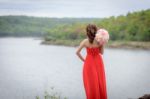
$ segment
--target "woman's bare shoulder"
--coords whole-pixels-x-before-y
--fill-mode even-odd
[[[83,39],[80,44],[81,45],[86,46],[88,41],[87,37],[86,39]]]
[[[87,43],[88,41],[88,39],[86,38],[82,40],[83,43]]]

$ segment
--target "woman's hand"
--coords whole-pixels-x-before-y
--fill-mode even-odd
[[[101,45],[99,48],[100,53],[103,54],[104,54],[104,45]]]

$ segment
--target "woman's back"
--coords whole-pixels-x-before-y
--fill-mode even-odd
[[[91,47],[89,48],[94,47],[100,47],[100,44],[99,46],[95,39],[94,39],[92,44],[90,43],[88,38],[86,38],[85,41],[85,46],[87,47]]]
[[[94,38],[92,45],[91,43],[90,43],[88,38],[86,39],[85,40],[85,47],[88,48],[98,48],[100,53],[103,54],[103,46],[99,45]]]

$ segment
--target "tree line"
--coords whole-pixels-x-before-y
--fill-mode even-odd
[[[64,40],[77,40],[82,39],[86,37],[86,33],[85,28],[87,24],[92,23],[96,24],[99,28],[104,28],[108,30],[110,35],[110,40],[116,40],[135,41],[150,41],[150,9],[146,9],[148,10],[143,10],[135,12],[129,12],[125,15],[121,15],[116,17],[112,16],[108,18],[42,18],[38,17],[18,16],[0,16],[0,36],[37,36],[44,37],[46,41],[47,40],[55,40],[59,39]]]
[[[110,35],[110,40],[114,41],[115,40],[133,41],[150,41],[150,9],[146,9],[148,10],[144,10],[136,12],[130,13],[130,12],[125,15],[121,15],[116,17],[112,16],[108,18],[98,19],[92,21],[91,23],[97,24],[96,25],[100,28],[104,28],[108,30]],[[85,28],[87,24],[88,23],[83,23],[77,22],[77,23],[66,25],[60,25],[54,28],[47,31],[47,35],[45,36],[46,40],[57,39],[69,39],[74,40],[81,39],[85,38],[86,34]]]

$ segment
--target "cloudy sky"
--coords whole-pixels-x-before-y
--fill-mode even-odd
[[[112,16],[124,15],[128,12],[138,11],[140,10],[149,9],[150,7],[150,0],[0,0],[0,15],[23,15],[45,17],[98,17],[100,18]]]

